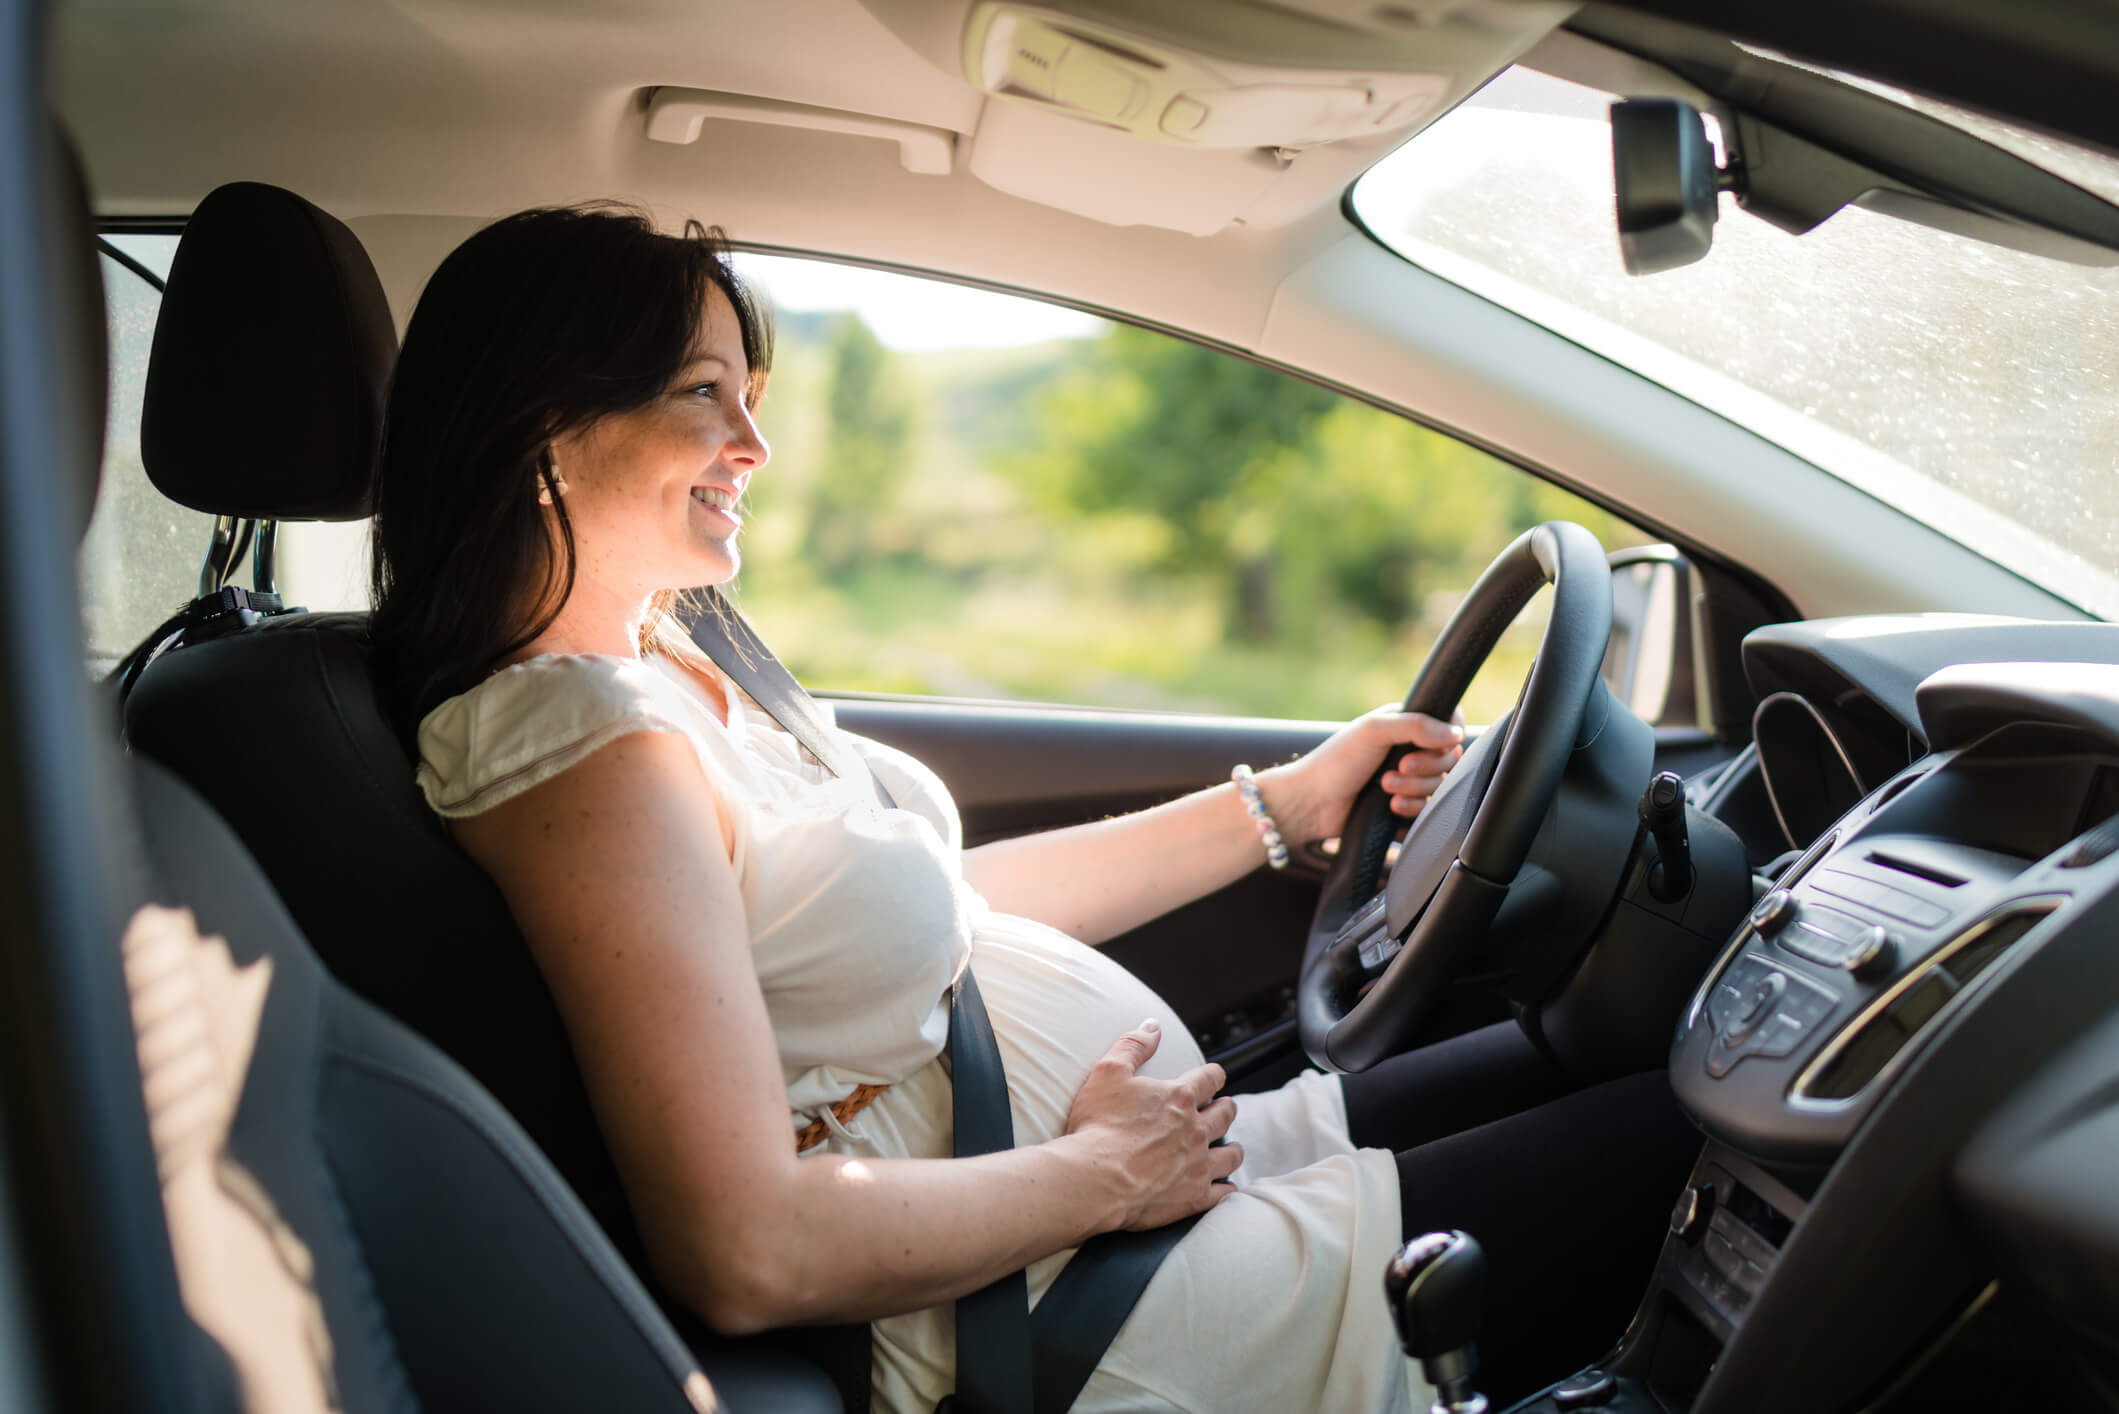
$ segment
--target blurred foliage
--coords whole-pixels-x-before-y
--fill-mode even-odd
[[[1398,698],[1463,590],[1514,535],[1547,518],[1580,520],[1613,547],[1645,538],[1597,508],[1449,437],[1236,356],[1120,325],[1094,338],[1018,348],[893,354],[852,316],[783,315],[776,372],[761,417],[776,456],[754,485],[739,599],[801,678],[817,687],[1334,719]],[[1467,696],[1466,715],[1483,721],[1514,701],[1543,619],[1540,596]]]
[[[878,545],[870,529],[892,508],[907,473],[914,423],[913,403],[891,354],[858,317],[840,315],[828,329],[828,373],[824,391],[827,436],[819,475],[812,485],[807,508],[806,554],[815,568],[827,578],[841,583],[870,564],[889,547]]]

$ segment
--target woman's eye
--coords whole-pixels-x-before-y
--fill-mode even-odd
[[[702,395],[711,398],[718,398],[720,383],[711,381],[694,386],[691,391],[696,394]]]

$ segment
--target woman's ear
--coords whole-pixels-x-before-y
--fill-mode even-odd
[[[569,484],[561,471],[563,454],[569,465],[577,462],[577,438],[570,436],[556,437],[544,447],[536,477],[538,503],[544,505],[551,505],[555,496],[565,496]]]
[[[551,505],[555,494],[563,496],[567,489],[567,483],[561,472],[558,457],[548,448],[545,458],[545,465],[538,478],[539,488],[537,498],[540,504]]]

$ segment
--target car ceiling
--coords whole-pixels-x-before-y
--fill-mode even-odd
[[[251,0],[73,0],[58,15],[55,90],[105,217],[178,218],[212,187],[236,178],[284,184],[349,221],[375,260],[400,323],[438,259],[485,219],[530,205],[614,197],[722,225],[739,243],[844,256],[1034,292],[1219,342],[1305,371],[1556,475],[1655,528],[1765,574],[1805,615],[1941,607],[2055,617],[2072,609],[1781,450],[1405,264],[1357,232],[1340,210],[1347,185],[1420,123],[1308,149],[1214,225],[1212,166],[1190,150],[1152,145],[979,93],[953,54],[975,0],[342,0],[328,5]],[[1061,0],[1067,10],[1204,52],[1260,15],[1282,40],[1311,21],[1323,60],[1345,69],[1348,41],[1435,60],[1449,106],[1574,11],[1542,0],[1287,0],[1207,6],[1184,0]],[[908,172],[894,143],[876,138],[709,118],[693,144],[649,141],[643,101],[662,85],[854,112],[958,135],[947,175]],[[1095,220],[1062,207],[1109,205],[1108,180],[1167,194],[1199,178],[1205,206],[1179,214],[1213,234]],[[981,169],[1046,199],[1009,195],[971,171]],[[1073,151],[1117,154],[1124,144],[1123,173]],[[1387,13],[1396,38],[1360,30]],[[1586,43],[1560,34],[1540,54]]]
[[[1245,345],[1255,341],[1276,278],[1344,228],[1335,208],[1347,183],[1411,132],[1412,124],[1311,150],[1230,205],[1220,173],[1251,156],[1152,145],[984,96],[952,61],[972,0],[875,0],[877,13],[855,0],[702,3],[698,0],[372,0],[293,6],[274,0],[195,0],[170,6],[89,0],[62,9],[58,90],[106,214],[181,214],[215,184],[238,177],[287,185],[376,236],[386,284],[400,294],[413,270],[390,268],[397,245],[412,265],[432,265],[428,234],[450,243],[473,223],[524,206],[614,195],[718,223],[746,242],[839,251],[1060,293]],[[756,97],[889,119],[957,134],[955,170],[944,177],[905,172],[888,141],[712,119],[695,145],[648,141],[641,98],[658,85]],[[1412,7],[1434,18],[1415,50],[1444,66],[1453,102],[1566,16],[1571,5],[1462,0]],[[1085,219],[1064,207],[1109,206],[1113,180],[1147,193],[1199,192],[1176,216],[1212,239]],[[1101,152],[1085,163],[1073,148],[1118,141],[1131,169],[1115,175]],[[1004,185],[1038,187],[1044,202],[1009,196],[970,173],[975,163]],[[1316,33],[1343,45],[1345,28],[1317,21]],[[1442,41],[1467,32],[1488,36],[1482,44]]]

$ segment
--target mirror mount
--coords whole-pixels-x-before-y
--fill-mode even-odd
[[[1743,168],[1737,163],[1718,168],[1700,110],[1678,98],[1644,98],[1615,100],[1610,107],[1618,233],[1624,265],[1629,274],[1646,275],[1696,262],[1709,252],[1721,192],[1744,193]]]

